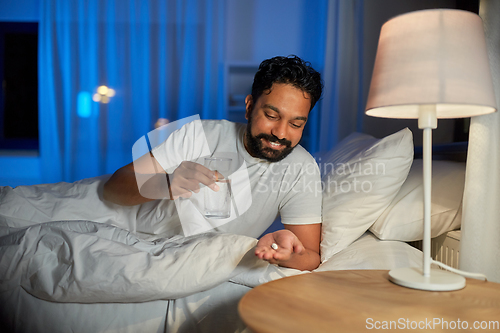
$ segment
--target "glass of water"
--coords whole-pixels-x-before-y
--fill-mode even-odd
[[[231,192],[230,181],[228,177],[232,160],[231,158],[219,157],[207,157],[204,161],[204,166],[213,171],[217,171],[216,176],[216,183],[219,187],[219,191],[214,191],[206,186],[205,190],[204,201],[205,207],[204,215],[208,218],[217,218],[221,219],[230,217],[231,211]]]

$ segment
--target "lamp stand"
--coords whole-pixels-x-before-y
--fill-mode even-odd
[[[420,105],[418,123],[420,129],[423,129],[423,178],[424,200],[424,223],[423,246],[423,268],[402,268],[389,271],[389,280],[399,285],[409,288],[432,291],[448,291],[461,289],[465,287],[465,278],[459,275],[439,269],[431,269],[431,199],[432,177],[432,129],[437,128],[436,105]]]

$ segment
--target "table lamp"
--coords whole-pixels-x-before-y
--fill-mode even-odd
[[[437,118],[459,118],[487,114],[497,111],[482,22],[480,16],[467,11],[448,9],[433,9],[407,13],[391,19],[382,26],[366,109],[366,115],[385,118],[418,119],[418,127],[423,130],[423,177],[424,199],[423,268],[403,268],[391,270],[388,279],[399,285],[416,289],[437,291],[456,290],[465,287],[465,277],[445,270],[431,268],[431,215],[432,129],[437,128]]]

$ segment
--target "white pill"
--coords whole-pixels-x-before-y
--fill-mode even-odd
[[[278,245],[276,243],[272,243],[271,248],[275,250],[279,249],[278,248]]]

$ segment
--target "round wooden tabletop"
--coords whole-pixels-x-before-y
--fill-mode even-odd
[[[500,330],[500,284],[471,279],[467,279],[466,287],[462,290],[441,292],[416,290],[395,285],[388,280],[388,271],[374,270],[356,270],[354,271],[339,271],[317,272],[284,278],[261,285],[248,292],[239,302],[239,312],[242,319],[252,331],[260,333],[269,332],[275,333],[284,332],[364,332],[368,330],[395,329],[407,329],[421,331],[449,331],[459,329],[463,331],[476,331],[485,329]]]

